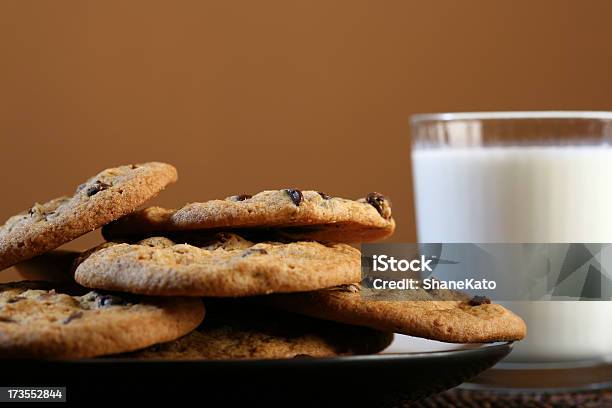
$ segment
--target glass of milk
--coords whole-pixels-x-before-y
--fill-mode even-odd
[[[612,112],[585,112],[551,111],[547,112],[497,112],[429,114],[417,115],[412,118],[412,162],[417,228],[419,242],[474,243],[590,243],[612,243]],[[515,348],[506,361],[525,367],[541,368],[612,362],[612,301],[560,301],[536,302],[520,301],[505,304],[527,322],[528,338],[515,344]]]

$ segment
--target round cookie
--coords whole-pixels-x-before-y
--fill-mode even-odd
[[[127,357],[142,359],[212,359],[216,360],[235,359],[272,359],[302,357],[329,357],[343,355],[368,354],[380,352],[390,344],[393,338],[392,334],[367,328],[320,320],[254,305],[250,302],[241,302],[234,299],[214,302],[205,299],[207,310],[206,321],[195,331],[175,341],[156,345],[144,350],[128,354]]]
[[[107,239],[113,239],[134,236],[143,236],[174,231],[217,229],[273,228],[275,233],[283,237],[294,240],[312,240],[332,242],[368,242],[388,237],[394,232],[395,222],[391,215],[390,201],[378,193],[369,193],[365,199],[351,200],[334,197],[315,191],[303,191],[292,189],[262,191],[254,196],[241,195],[200,203],[191,203],[178,210],[151,207],[129,215],[105,227],[102,232]]]
[[[490,303],[489,299],[476,297],[468,300],[432,300],[410,301],[388,301],[367,299],[360,294],[361,288],[359,284],[351,284],[314,292],[274,295],[263,298],[265,302],[289,311],[348,324],[362,325],[376,329],[447,342],[460,343],[473,343],[520,340],[526,336],[526,326],[522,319],[500,305]]]
[[[227,297],[248,296],[280,292],[290,292],[314,290],[360,280],[360,251],[346,244],[323,244],[316,242],[294,242],[288,243],[270,242],[252,243],[235,234],[221,233],[214,235],[213,240],[181,244],[164,237],[153,237],[134,244],[120,243],[107,243],[85,254],[76,267],[74,280],[86,287],[150,295],[173,296],[196,296]]]
[[[178,338],[188,333],[200,324],[204,316],[204,307],[200,299],[190,298],[151,298],[94,292],[77,286],[37,281],[23,281],[0,285],[0,358],[83,358],[131,351]]]
[[[177,180],[177,170],[169,164],[153,162],[143,164],[123,166],[106,169],[79,186],[73,196],[57,198],[42,204],[36,204],[28,210],[7,220],[0,228],[0,270],[19,262],[56,248],[82,235],[134,211],[145,202],[155,196],[169,184]]]

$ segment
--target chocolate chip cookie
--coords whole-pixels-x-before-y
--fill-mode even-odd
[[[387,301],[366,299],[360,295],[361,286],[357,284],[351,284],[329,289],[305,293],[274,295],[262,297],[263,301],[286,310],[324,319],[350,324],[361,325],[384,331],[388,331],[446,342],[471,343],[520,340],[526,336],[526,326],[522,319],[500,305],[493,304],[486,298],[473,298],[468,300],[442,301],[429,300],[417,301]]]
[[[19,262],[56,248],[63,244],[100,227],[133,211],[177,179],[176,169],[169,164],[154,162],[144,164],[123,166],[104,170],[78,187],[72,197],[57,198],[42,204],[37,203],[28,210],[7,220],[0,228],[0,270]]]
[[[199,239],[200,242],[180,243],[164,237],[151,237],[135,244],[121,243],[107,243],[88,253],[80,260],[75,272],[75,280],[86,287],[152,295],[170,296],[174,295],[188,296],[235,297],[281,292],[309,291],[360,280],[360,251],[346,244],[324,244],[316,242],[251,242],[235,234],[219,233],[211,239]]]
[[[223,299],[219,302],[205,299],[207,314],[205,322],[195,331],[175,341],[156,345],[144,350],[130,353],[126,357],[141,359],[268,359],[304,357],[327,357],[343,355],[370,354],[380,352],[392,342],[393,334],[367,328],[320,320],[263,307],[236,300]]]
[[[204,317],[204,307],[200,299],[190,298],[152,298],[88,291],[76,286],[37,281],[24,281],[0,285],[0,358],[79,358],[126,352],[173,340],[186,334],[198,326]]]
[[[216,200],[200,203],[191,203],[178,210],[173,210],[156,207],[148,208],[125,217],[105,227],[102,232],[107,239],[113,239],[137,235],[144,236],[173,231],[218,229],[272,228],[280,236],[295,240],[313,240],[331,242],[367,242],[389,237],[394,231],[396,222],[392,219],[390,201],[381,194],[371,193],[361,200],[351,200],[335,197],[316,191],[302,191],[293,189],[264,191],[252,196],[244,194],[232,196],[222,200]]]

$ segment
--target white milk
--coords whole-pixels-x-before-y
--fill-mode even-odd
[[[420,242],[470,242],[474,243],[497,242],[612,242],[612,148],[601,146],[569,147],[497,147],[417,149],[412,153],[418,236]],[[528,338],[518,343],[507,361],[528,363],[551,362],[570,362],[605,358],[612,355],[612,302],[512,302],[507,305],[527,322]]]

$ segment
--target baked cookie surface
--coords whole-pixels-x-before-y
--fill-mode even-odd
[[[291,189],[264,191],[254,195],[241,195],[200,203],[190,203],[177,210],[151,207],[129,215],[105,227],[102,232],[107,239],[113,239],[139,235],[143,236],[172,231],[219,229],[273,228],[275,233],[292,240],[312,240],[332,242],[367,242],[386,238],[394,232],[395,224],[391,214],[390,201],[379,193],[370,193],[364,199],[352,200],[334,197],[315,191],[303,191]]]
[[[75,270],[75,280],[85,287],[151,295],[178,296],[237,297],[271,293],[315,290],[355,281],[360,279],[360,251],[346,244],[323,244],[316,242],[293,242],[289,243],[269,242],[254,243],[232,233],[220,233],[199,242],[179,243],[164,237],[151,237],[135,244],[121,243],[107,243],[86,253],[80,260]]]
[[[360,295],[361,287],[357,283],[329,289],[303,293],[273,295],[262,298],[265,302],[289,311],[348,324],[362,325],[376,329],[447,342],[464,343],[473,343],[520,340],[526,336],[526,326],[522,319],[500,305],[490,303],[489,299],[476,297],[468,300],[436,300],[402,301],[376,300],[366,299]]]
[[[305,357],[329,357],[343,355],[370,354],[380,352],[391,343],[394,335],[367,328],[320,320],[255,305],[235,300],[224,299],[220,302],[205,298],[207,310],[206,320],[197,330],[175,341],[156,345],[141,351],[130,353],[125,357],[141,359],[266,359]]]
[[[78,286],[36,281],[23,281],[0,285],[0,358],[83,358],[131,351],[178,338],[188,333],[200,324],[204,316],[204,307],[200,299],[190,298],[147,298],[135,296],[88,291]]]
[[[86,233],[94,230],[135,210],[145,202],[158,194],[167,185],[177,180],[176,168],[168,164],[156,162],[124,166],[106,169],[79,186],[72,197],[60,197],[41,204],[36,203],[29,210],[9,218],[0,228],[0,270],[4,268],[56,248]]]

